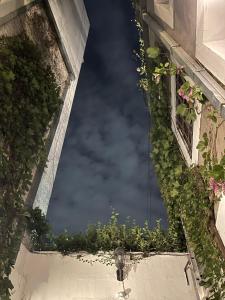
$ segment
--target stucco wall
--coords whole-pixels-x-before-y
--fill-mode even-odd
[[[174,0],[174,29],[172,29],[158,17],[154,14],[154,0],[147,0],[147,10],[151,15],[170,35],[190,56],[195,57],[196,32],[196,24],[197,4],[197,0]]]
[[[130,300],[145,300],[149,299],[156,300],[181,300],[196,300],[196,297],[190,269],[188,269],[188,277],[190,281],[190,285],[188,285],[185,277],[184,268],[187,262],[187,254],[174,254],[154,255],[139,262],[134,264],[128,259],[125,270],[126,277],[124,281],[124,290],[122,282],[116,281],[116,268],[114,264],[111,267],[99,262],[87,263],[80,261],[72,256],[67,256],[63,257],[59,254],[53,254],[49,253],[43,254],[31,254],[22,246],[13,271],[11,275],[11,279],[14,286],[11,299],[16,300],[82,300],[102,300],[125,299],[117,297],[118,293],[125,290]],[[97,256],[88,255],[83,259],[91,260],[95,260]]]

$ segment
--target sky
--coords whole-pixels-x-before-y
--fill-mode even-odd
[[[133,11],[130,0],[86,0],[85,4],[90,23],[90,30],[85,53],[65,140],[51,198],[47,217],[56,233],[62,232],[65,228],[70,232],[77,232],[84,231],[88,225],[99,221],[105,223],[110,217],[113,209],[120,214],[120,222],[124,222],[128,216],[135,219],[137,224],[143,225],[146,219],[149,223],[153,227],[157,219],[161,219],[162,225],[166,227],[166,212],[161,198],[153,168],[149,156],[150,148],[148,136],[149,130],[149,117],[144,102],[142,93],[137,86],[138,76],[136,71],[138,64],[133,51],[138,48],[138,36],[134,21]]]

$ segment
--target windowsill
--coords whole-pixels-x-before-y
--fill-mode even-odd
[[[207,69],[223,84],[225,84],[225,40],[220,40],[222,41],[216,41],[204,43],[205,42],[199,43],[197,44],[196,51],[196,57],[204,66]]]
[[[164,3],[158,3],[154,2],[154,11],[155,13],[159,18],[173,29],[174,27],[174,15],[173,6],[172,4]]]
[[[217,207],[216,220],[216,227],[221,238],[225,246],[225,222],[224,218],[225,204],[225,197],[223,194],[223,196],[218,203]]]

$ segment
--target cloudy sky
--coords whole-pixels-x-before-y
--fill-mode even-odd
[[[134,18],[130,0],[86,0],[85,4],[90,22],[90,30],[85,55],[66,136],[48,213],[48,218],[55,232],[61,232],[65,228],[72,232],[83,231],[89,223],[106,222],[110,216],[113,208],[120,213],[121,223],[128,216],[135,218],[137,223],[143,224],[146,219],[153,227],[156,219],[162,219],[162,224],[166,225],[166,215],[149,158],[149,149],[148,136],[149,120],[142,94],[137,87],[137,62],[132,51],[137,48],[138,37],[133,20]]]

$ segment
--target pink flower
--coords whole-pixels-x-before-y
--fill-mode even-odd
[[[225,182],[222,183],[216,182],[214,178],[212,176],[209,181],[209,184],[210,188],[213,192],[216,197],[219,198],[221,197],[222,191],[224,194],[225,190]]]
[[[184,91],[181,87],[178,91],[179,96],[183,98],[185,95]]]
[[[188,103],[190,100],[189,96],[185,95],[183,97],[184,101],[185,99]]]
[[[216,184],[213,191],[216,197],[219,198],[220,198],[221,194],[222,193],[221,188],[219,184]]]
[[[190,98],[192,94],[192,88],[189,94],[187,95],[186,96],[185,92],[181,87],[178,91],[179,96],[184,100],[186,100],[188,102],[192,99]]]

